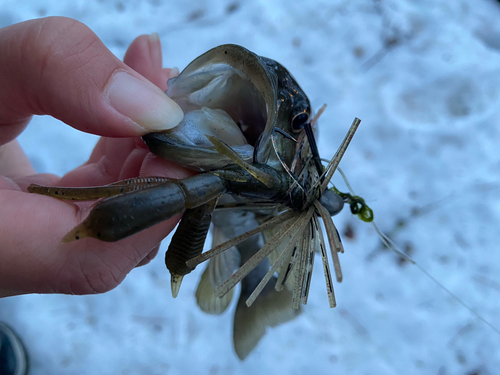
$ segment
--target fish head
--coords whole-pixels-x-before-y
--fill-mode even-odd
[[[307,97],[288,70],[276,61],[258,55],[241,46],[230,44],[216,47],[195,59],[176,77],[169,80],[166,94],[180,106],[186,115],[177,127],[161,132],[151,133],[143,137],[150,150],[156,155],[196,170],[204,171],[222,168],[233,163],[230,159],[218,153],[205,135],[213,135],[230,145],[244,160],[267,164],[278,169],[282,168],[273,150],[271,135],[276,127],[289,135],[300,130],[300,126],[309,119],[310,105]],[[289,140],[279,136],[275,141],[286,162],[292,160],[295,150],[295,144]]]

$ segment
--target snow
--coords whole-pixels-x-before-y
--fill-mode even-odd
[[[402,248],[409,249],[416,262],[488,321],[499,327],[500,305],[500,241],[499,156],[498,149],[500,121],[500,3],[492,0],[460,1],[363,0],[311,1],[306,2],[217,0],[176,2],[146,1],[22,1],[0,0],[0,27],[36,17],[58,15],[76,18],[89,26],[120,59],[136,35],[158,32],[162,41],[165,65],[183,67],[198,55],[219,44],[235,43],[282,63],[291,71],[317,109],[326,102],[329,107],[321,119],[319,145],[322,158],[332,157],[355,116],[363,120],[341,164],[355,190],[373,208],[378,226]],[[417,268],[383,248],[373,228],[344,211],[335,221],[342,236],[348,225],[354,230],[354,240],[344,237],[345,254],[341,254],[344,282],[335,286],[338,308],[329,310],[321,266],[317,261],[308,304],[298,319],[271,330],[245,362],[240,362],[232,350],[232,316],[235,306],[221,316],[207,316],[197,309],[194,293],[202,268],[185,278],[178,298],[173,301],[162,254],[147,266],[135,270],[113,292],[95,296],[33,295],[0,299],[0,319],[16,327],[30,351],[32,374],[305,374],[497,374],[500,367],[500,337]],[[51,118],[37,117],[19,139],[38,172],[65,173],[85,161],[98,138],[77,131]],[[338,188],[347,191],[339,177],[334,177]]]

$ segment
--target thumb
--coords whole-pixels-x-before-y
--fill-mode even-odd
[[[183,113],[179,106],[164,94],[159,88],[115,57],[89,28],[76,20],[60,17],[51,17],[16,24],[0,30],[0,78],[3,82],[0,86],[0,144],[4,144],[17,136],[24,128],[32,115],[50,115],[80,130],[103,136],[120,137],[139,136],[149,132],[173,128],[182,120]]]

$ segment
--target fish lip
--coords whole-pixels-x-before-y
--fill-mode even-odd
[[[158,155],[161,153],[161,148],[166,145],[175,145],[171,138],[164,132],[153,132],[142,136],[141,138],[145,143],[148,148],[153,154]]]
[[[157,149],[162,142],[159,138],[159,132],[152,132],[154,133],[149,133],[141,137],[142,139],[146,144],[149,149],[150,149],[154,154],[153,149]]]
[[[178,143],[165,132],[153,132],[142,136],[142,140],[144,141],[149,150],[149,151],[163,159],[168,160],[175,160],[175,151],[181,149],[186,151],[191,149],[198,150],[198,151],[204,147],[194,147],[189,145]]]
[[[164,159],[166,158],[162,155],[165,154],[165,145],[175,146],[174,145],[170,138],[161,132],[152,132],[154,133],[149,133],[141,137],[143,141],[144,141],[150,152],[159,157]]]
[[[169,136],[168,132],[152,132],[141,137],[152,153],[166,160],[175,160],[175,151],[186,151],[191,150],[195,152],[204,152],[214,154],[218,154],[216,150],[212,147],[207,147],[198,145],[194,146],[180,142]]]
[[[223,168],[233,162],[227,157],[219,154],[214,148],[199,146],[188,145],[184,143],[177,141],[169,136],[168,132],[152,132],[141,137],[149,149],[150,152],[164,160],[170,161],[192,170],[200,172]]]

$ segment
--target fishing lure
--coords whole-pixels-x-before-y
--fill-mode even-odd
[[[360,122],[355,120],[332,160],[324,168],[313,136],[317,115],[313,120],[308,98],[289,72],[278,62],[255,54],[238,45],[222,45],[207,52],[193,61],[176,77],[169,80],[167,94],[185,111],[184,119],[176,128],[142,137],[153,154],[200,172],[195,176],[180,180],[152,177],[130,179],[101,187],[69,188],[30,186],[27,191],[70,200],[86,200],[104,198],[92,210],[87,218],[63,238],[63,243],[90,237],[105,241],[117,241],[183,212],[183,217],[166,253],[166,264],[171,274],[172,294],[177,297],[183,277],[204,261],[211,259],[198,288],[197,301],[203,311],[220,314],[229,305],[234,287],[242,280],[243,286],[235,317],[234,337],[236,350],[241,359],[247,356],[265,332],[265,327],[279,324],[297,316],[300,305],[307,303],[315,252],[321,253],[330,308],[336,306],[327,249],[319,219],[323,218],[337,282],[343,280],[338,254],[344,251],[339,235],[331,218],[342,210],[346,201],[352,212],[370,222],[373,215],[362,199],[327,187]],[[202,254],[206,235],[212,221],[215,226],[213,249]],[[253,303],[270,308],[263,313],[263,307],[254,310],[254,324],[250,324]],[[273,314],[268,311],[279,311],[274,317],[265,319]],[[275,287],[267,286],[272,279]]]

